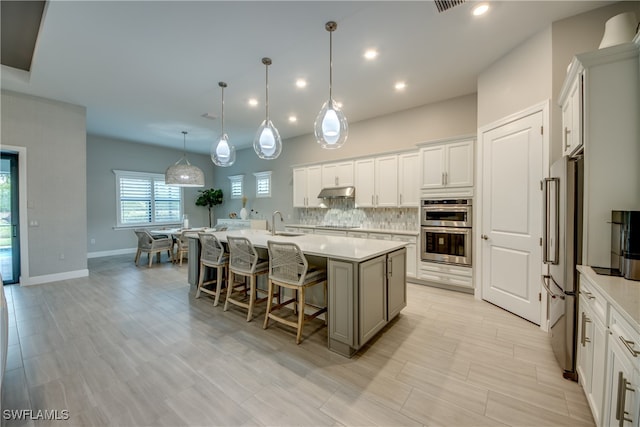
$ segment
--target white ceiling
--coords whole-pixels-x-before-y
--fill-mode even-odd
[[[187,151],[209,153],[209,146],[220,131],[220,120],[201,117],[207,112],[219,117],[221,110],[219,81],[225,81],[225,130],[237,148],[249,146],[264,116],[265,70],[261,57],[272,57],[273,65],[269,68],[270,116],[283,138],[312,133],[315,116],[328,96],[329,34],[324,27],[328,20],[337,20],[338,30],[333,34],[334,98],[341,102],[349,123],[475,92],[477,75],[504,54],[552,22],[611,3],[602,1],[518,1],[494,2],[486,17],[471,16],[472,1],[439,14],[433,1],[250,1],[52,1],[47,4],[30,74],[2,66],[2,88],[80,105],[87,106],[87,133],[182,149],[182,130],[187,130]],[[362,58],[365,48],[376,48],[380,55],[372,62]],[[306,78],[309,86],[299,90],[294,83],[300,77]],[[397,80],[405,81],[408,87],[400,93],[393,88]],[[261,104],[251,109],[246,102],[254,96]],[[298,116],[297,124],[287,122],[290,114]]]

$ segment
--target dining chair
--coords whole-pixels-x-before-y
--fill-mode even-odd
[[[229,270],[227,291],[224,311],[227,311],[230,303],[247,309],[247,322],[252,321],[254,305],[266,301],[266,297],[258,299],[257,279],[259,276],[268,274],[269,268],[269,259],[260,259],[258,252],[248,238],[227,236],[227,241],[229,252]],[[235,282],[236,275],[242,277],[242,282]],[[249,288],[247,293],[246,280],[249,279]]]
[[[158,264],[160,261],[162,252],[166,250],[171,261],[173,261],[173,239],[169,236],[154,236],[145,229],[135,229],[134,232],[138,239],[138,243],[137,250],[134,262],[137,267],[141,254],[146,252],[148,255],[148,267],[151,267],[153,259],[153,254],[156,254]]]
[[[174,236],[176,244],[176,253],[174,257],[174,263],[178,263],[178,260],[181,267],[184,260],[183,259],[186,255],[188,259],[188,254],[189,250],[188,248],[189,238],[185,236],[185,232],[194,232],[197,230],[181,230],[180,233],[176,233]]]
[[[267,305],[263,329],[267,329],[270,318],[283,324],[296,328],[296,343],[300,345],[304,323],[327,311],[327,278],[326,269],[315,267],[309,267],[307,259],[297,244],[289,242],[267,241],[269,256],[269,277],[268,284]],[[305,293],[308,287],[323,284],[324,298],[324,306],[319,308],[305,303]],[[285,301],[281,301],[273,307],[274,287],[290,289],[294,291],[294,297]],[[297,312],[297,323],[273,313],[287,307],[290,303],[294,303],[294,312]],[[311,307],[315,310],[306,315],[306,307]]]
[[[198,286],[196,294],[196,298],[200,297],[201,291],[214,297],[214,306],[218,305],[224,281],[224,270],[228,268],[229,262],[229,257],[221,243],[214,234],[199,232],[198,235],[201,246],[200,264],[200,268]],[[212,268],[216,270],[215,278],[212,280],[205,281],[206,268]],[[206,286],[215,284],[215,287],[208,287]]]

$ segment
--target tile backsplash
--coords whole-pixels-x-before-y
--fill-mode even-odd
[[[322,225],[348,227],[358,227],[379,229],[400,230],[417,230],[419,226],[418,208],[360,208],[355,206],[355,202],[351,200],[336,199],[326,201],[328,208],[308,208],[296,209],[297,213],[298,223],[306,225]]]

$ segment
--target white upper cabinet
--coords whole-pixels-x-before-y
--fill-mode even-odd
[[[331,163],[322,165],[322,188],[337,187],[350,186],[354,185],[354,161],[344,161],[346,162]]]
[[[420,179],[419,156],[419,152],[414,152],[412,153],[400,154],[398,157],[398,206],[403,207],[419,207],[420,191]]]
[[[379,157],[357,160],[355,162],[355,179],[356,195],[355,202],[358,207],[394,207],[398,206],[398,155],[391,155]]]
[[[582,124],[583,118],[583,83],[584,71],[581,66],[565,84],[559,101],[562,111],[562,145],[563,155],[570,156],[580,151],[583,146],[583,128]]]
[[[319,207],[323,201],[317,197],[322,187],[322,171],[321,166],[312,166],[293,169],[293,207]]]
[[[473,175],[474,171],[473,164],[474,160],[473,149],[474,139],[468,139],[469,140],[433,143],[422,147],[420,151],[421,161],[421,183],[420,187],[424,190],[450,188],[473,187]]]

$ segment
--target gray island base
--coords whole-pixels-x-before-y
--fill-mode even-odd
[[[328,291],[327,300],[328,348],[333,351],[346,357],[351,357],[383,328],[398,315],[406,305],[406,250],[404,242],[369,239],[359,239],[337,236],[305,235],[295,236],[273,235],[263,230],[246,230],[212,232],[221,242],[226,242],[227,236],[240,236],[248,238],[256,248],[266,250],[268,240],[295,242],[312,263],[325,265],[327,269]],[[188,280],[191,285],[197,285],[198,280],[200,248],[197,233],[190,236],[189,252]]]

